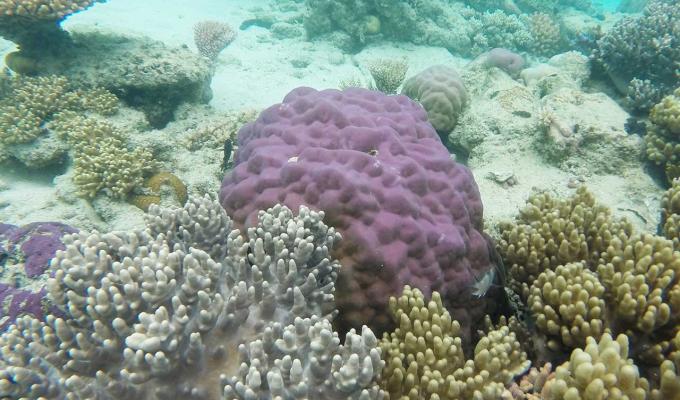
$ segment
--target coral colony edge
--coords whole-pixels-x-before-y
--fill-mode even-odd
[[[303,399],[404,400],[574,400],[619,399],[680,400],[680,0],[254,0],[247,2],[227,0],[0,0],[0,399],[33,400],[227,400]]]

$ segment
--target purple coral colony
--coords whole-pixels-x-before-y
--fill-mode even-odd
[[[128,0],[0,0],[0,208],[0,399],[195,399],[351,399],[456,400],[623,399],[680,400],[680,1],[676,0],[260,0],[247,2]]]

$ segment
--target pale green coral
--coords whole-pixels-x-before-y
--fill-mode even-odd
[[[403,82],[408,69],[408,65],[405,59],[378,59],[370,62],[368,68],[373,79],[376,89],[387,94],[395,94]]]

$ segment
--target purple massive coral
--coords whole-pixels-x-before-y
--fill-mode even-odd
[[[390,325],[386,309],[389,296],[400,293],[405,283],[420,288],[428,297],[434,289],[440,292],[454,310],[463,308],[473,286],[491,270],[487,241],[482,232],[482,204],[477,186],[469,170],[452,159],[427,119],[426,110],[405,96],[388,96],[378,92],[355,88],[318,91],[305,87],[292,90],[282,102],[263,111],[257,120],[243,127],[239,133],[234,170],[224,178],[219,201],[238,225],[250,227],[257,221],[257,211],[281,202],[294,210],[303,204],[325,212],[325,220],[342,232],[343,240],[333,253],[343,264],[336,287],[336,300],[340,313],[340,328],[355,327],[368,321],[378,329]]]
[[[0,223],[0,332],[13,323],[20,316],[29,314],[41,319],[45,310],[45,289],[41,286],[47,278],[46,272],[50,260],[57,251],[65,248],[61,238],[66,234],[78,232],[73,228],[57,222],[37,222],[19,227],[8,224]]]

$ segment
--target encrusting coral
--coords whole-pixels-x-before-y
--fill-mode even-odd
[[[176,200],[182,206],[187,202],[187,188],[183,181],[174,174],[167,172],[160,172],[149,178],[140,189],[147,191],[143,194],[133,194],[130,199],[130,202],[142,210],[147,211],[152,204],[160,205],[162,198],[161,190],[163,186],[167,186],[171,189]]]
[[[390,297],[390,312],[398,326],[392,333],[385,333],[379,345],[386,363],[380,382],[381,387],[389,394],[391,399],[413,400],[460,399],[498,399],[515,376],[522,374],[529,368],[529,362],[513,332],[506,326],[490,330],[475,346],[473,359],[467,360],[463,351],[460,335],[460,324],[452,318],[443,306],[440,294],[433,291],[431,300],[427,301],[420,290],[405,286],[401,297]]]
[[[384,395],[375,382],[383,366],[377,339],[366,326],[359,335],[350,330],[342,346],[336,333],[332,331],[329,320],[334,314],[334,284],[340,264],[328,255],[341,236],[322,222],[324,214],[301,207],[296,217],[288,208],[279,205],[258,214],[258,222],[244,233],[232,229],[232,222],[218,202],[207,197],[190,199],[183,209],[150,208],[146,230],[101,234],[78,233],[64,238],[66,248],[53,259],[54,276],[48,282],[49,296],[64,316],[49,315],[44,322],[25,316],[0,337],[0,397],[58,399],[62,398],[213,399],[315,398],[322,399],[382,399]]]

